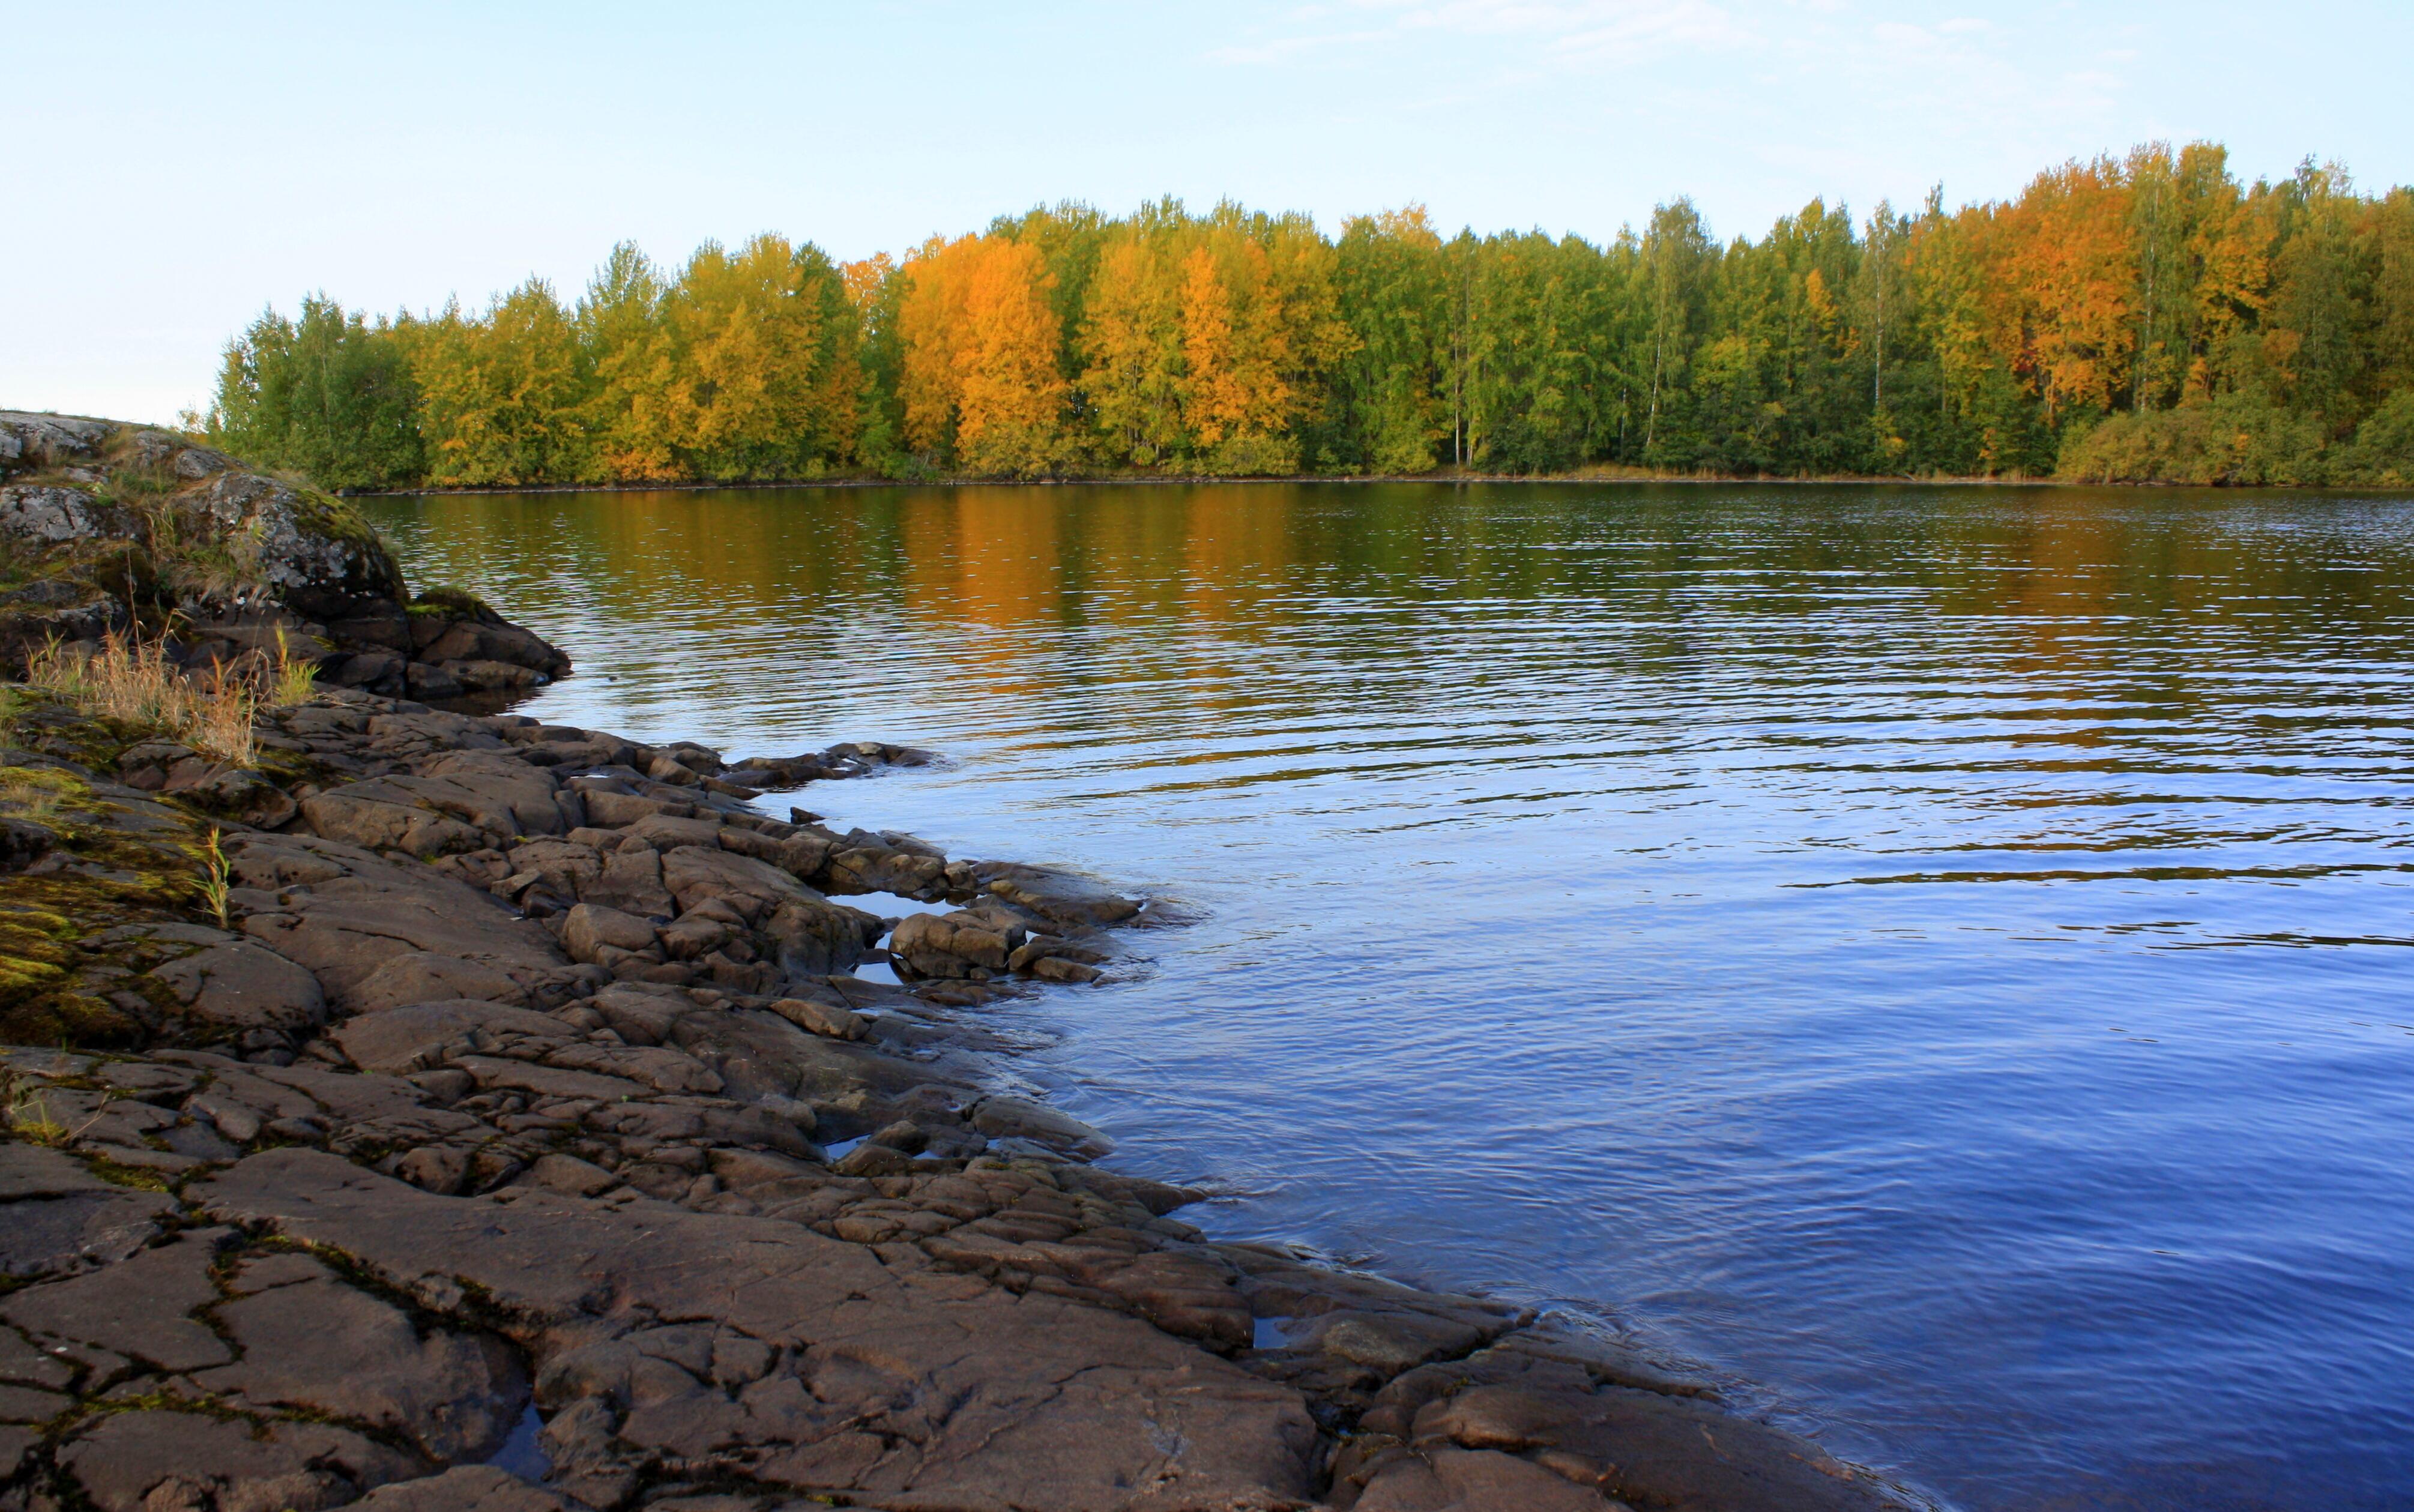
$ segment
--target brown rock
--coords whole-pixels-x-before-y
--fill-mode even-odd
[[[485,894],[420,867],[396,865],[362,850],[311,837],[246,836],[229,845],[230,855],[246,886],[279,888],[276,912],[251,914],[244,922],[245,932],[278,954],[312,971],[336,1006],[357,1012],[357,988],[389,960],[416,953],[486,965],[513,979],[514,999],[546,989],[571,967],[542,926],[514,916]],[[482,995],[474,991],[419,991],[418,1000]],[[380,993],[381,1005],[414,999]]]
[[[395,1076],[430,1069],[484,1045],[538,1059],[578,1039],[571,1026],[550,1015],[486,1001],[465,1000],[418,1002],[358,1015],[338,1026],[330,1036],[350,1060],[365,1070]]]
[[[579,792],[590,823],[607,829],[622,829],[653,815],[690,810],[692,807],[600,786],[583,786]]]
[[[422,857],[475,850],[509,836],[496,836],[413,801],[417,795],[385,781],[368,781],[346,785],[309,796],[299,804],[303,819],[315,834],[324,838],[374,850],[395,849]]]
[[[578,1196],[589,1196],[620,1184],[620,1178],[614,1173],[586,1161],[558,1153],[550,1153],[541,1157],[531,1164],[528,1173],[529,1179],[535,1185]]]
[[[499,966],[433,952],[413,952],[391,957],[345,994],[346,1004],[356,1014],[371,1014],[401,1004],[446,1000],[481,1000],[510,1003],[525,1003],[529,996],[519,982]]]
[[[558,1496],[491,1465],[460,1465],[436,1476],[384,1485],[357,1504],[362,1512],[567,1512],[567,1505]]]
[[[600,989],[588,1002],[625,1040],[640,1045],[660,1044],[669,1038],[674,1027],[683,1016],[698,1012],[696,1004],[683,994],[671,989],[622,983]]]
[[[773,1181],[821,1178],[824,1169],[809,1163],[766,1151],[735,1149],[717,1149],[709,1153],[711,1171],[733,1190],[742,1190]]]
[[[1421,1312],[1400,1312],[1332,1313],[1319,1320],[1313,1336],[1317,1348],[1326,1354],[1390,1375],[1406,1371],[1434,1357],[1465,1352],[1483,1341],[1483,1331],[1469,1326]]]
[[[862,1016],[844,1007],[808,1000],[781,999],[767,1004],[767,1010],[812,1033],[840,1040],[861,1040],[867,1036],[870,1028]]]
[[[470,1177],[472,1151],[451,1146],[425,1146],[404,1153],[395,1162],[394,1174],[418,1189],[440,1195],[451,1195],[461,1191]]]
[[[633,844],[604,858],[600,875],[578,894],[582,899],[643,917],[668,917],[678,912],[679,907],[664,885],[662,857],[650,849]]]
[[[112,1189],[9,1202],[7,1223],[0,1225],[0,1272],[21,1280],[113,1263],[141,1251],[176,1208],[176,1200],[156,1191]]]
[[[58,1452],[58,1460],[100,1512],[184,1512],[214,1507],[222,1512],[315,1512],[353,1502],[362,1489],[420,1475],[425,1463],[345,1430],[309,1423],[280,1422],[255,1430],[246,1423],[171,1411],[137,1411],[103,1416],[70,1439]]]
[[[404,1434],[437,1463],[484,1458],[501,1445],[529,1400],[527,1378],[508,1346],[489,1336],[435,1330],[422,1338],[404,1312],[322,1272],[320,1278],[281,1286],[220,1306],[217,1316],[243,1353],[240,1361],[199,1373],[195,1381],[208,1390],[234,1395],[256,1406],[322,1414]]]
[[[604,858],[595,847],[574,839],[535,839],[511,849],[507,862],[514,873],[534,872],[559,893],[570,897],[577,897],[603,875]]]
[[[1609,1512],[1621,1505],[1575,1485],[1550,1471],[1509,1455],[1441,1448],[1423,1455],[1405,1455],[1393,1459],[1375,1474],[1352,1506],[1352,1512]]]
[[[689,844],[677,846],[663,853],[663,882],[683,912],[710,898],[725,901],[750,921],[759,919],[786,901],[815,896],[786,872],[762,862],[711,846]]]
[[[663,956],[653,926],[642,918],[598,903],[581,903],[570,910],[564,918],[560,943],[575,961],[597,961],[599,947],[608,947],[620,952],[644,955],[659,963]]]
[[[318,979],[307,970],[258,944],[240,941],[209,948],[160,966],[149,973],[170,989],[192,1019],[216,1028],[305,1030],[325,1021],[326,1001]]]
[[[1139,912],[1140,905],[1084,878],[1056,869],[1005,863],[976,863],[975,874],[988,890],[1008,903],[1062,926],[1099,926],[1127,920]]]
[[[645,816],[626,827],[625,834],[646,841],[655,849],[666,852],[684,844],[716,849],[722,845],[723,823],[719,818],[706,816],[678,817],[663,812]]]
[[[1561,1341],[1528,1348],[1520,1336],[1462,1359],[1417,1368],[1395,1379],[1378,1395],[1376,1412],[1411,1413],[1416,1445],[1439,1467],[1438,1449],[1514,1449],[1568,1465],[1599,1464],[1602,1494],[1639,1506],[1691,1512],[1869,1512],[1907,1506],[1880,1482],[1832,1459],[1804,1439],[1729,1413],[1705,1401],[1604,1384],[1579,1361],[1580,1349]]]
[[[1041,957],[1030,963],[1028,970],[1031,974],[1046,981],[1075,985],[1096,982],[1103,974],[1096,966],[1051,956]]]
[[[701,912],[684,916],[656,932],[668,957],[675,960],[696,960],[712,954],[742,932],[742,924],[735,925],[704,915]]]
[[[964,978],[977,970],[987,973],[1006,971],[1011,952],[1021,942],[1019,930],[998,927],[989,917],[968,911],[946,915],[916,914],[901,921],[891,935],[889,949],[892,958],[914,976]]]
[[[208,1269],[224,1231],[189,1234],[95,1273],[20,1290],[0,1302],[0,1317],[29,1330],[90,1344],[147,1361],[165,1371],[185,1371],[229,1360],[227,1345],[188,1314],[217,1298]]]
[[[863,960],[881,932],[881,921],[867,912],[833,904],[815,897],[784,901],[763,925],[763,932],[776,950],[780,968],[791,976],[823,975],[848,970]]]
[[[1112,1152],[1113,1141],[1098,1130],[1046,1105],[1017,1097],[999,1095],[983,1098],[969,1119],[977,1130],[995,1138],[1021,1137],[1088,1158],[1095,1158]]]
[[[121,1190],[93,1175],[83,1164],[56,1149],[17,1139],[0,1144],[0,1202],[15,1202],[25,1197],[50,1197],[79,1193],[107,1193]]]
[[[969,1277],[908,1282],[864,1251],[781,1220],[696,1213],[640,1204],[626,1210],[526,1188],[508,1200],[432,1198],[316,1151],[279,1150],[250,1158],[205,1185],[202,1204],[343,1251],[397,1286],[429,1276],[481,1287],[496,1307],[566,1328],[604,1308],[709,1324],[782,1349],[795,1363],[748,1387],[736,1414],[718,1418],[733,1440],[753,1480],[890,1505],[1118,1507],[1142,1484],[1168,1508],[1304,1501],[1317,1432],[1298,1396],[1125,1315],[1041,1296],[1013,1297]],[[549,1448],[575,1449],[575,1436],[557,1433],[574,1410],[565,1406],[546,1427]],[[663,1360],[688,1385],[652,1398],[705,1401],[702,1383]],[[781,1382],[802,1379],[812,1386],[782,1412]]]

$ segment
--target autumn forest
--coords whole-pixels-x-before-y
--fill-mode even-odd
[[[291,318],[271,310],[231,344],[205,428],[244,455],[354,488],[800,479],[1576,472],[1590,469],[1756,476],[2001,476],[2197,482],[2414,484],[2414,189],[2361,194],[2336,167],[2243,185],[2217,146],[2199,144],[2053,168],[2009,201],[1852,214],[1814,201],[1759,238],[1721,242],[1682,199],[1604,244],[1536,232],[1443,236],[1418,208],[1352,218],[1330,238],[1307,216],[1160,202],[1117,219],[1072,203],[998,219],[985,230],[848,264],[768,233],[734,248],[708,244],[674,272],[619,245],[574,301],[534,279],[476,309],[376,317],[313,296]]]

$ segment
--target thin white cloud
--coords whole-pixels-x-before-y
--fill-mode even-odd
[[[1707,0],[1357,0],[1365,8],[1396,13],[1401,29],[1447,31],[1473,35],[1535,37],[1551,43],[1587,46],[1616,42],[1721,43],[1740,40],[1749,36],[1723,7]]]
[[[1227,45],[1214,49],[1203,54],[1207,62],[1239,66],[1274,66],[1378,40],[1389,34],[1363,29],[1281,37],[1255,43]]]
[[[1504,43],[1513,54],[1523,44],[1529,63],[1595,65],[1666,49],[1743,47],[1762,39],[1716,0],[1344,0],[1343,6],[1315,5],[1292,10],[1289,20],[1298,29],[1289,35],[1218,47],[1203,54],[1211,62],[1231,65],[1278,66],[1342,49],[1445,35]],[[1336,9],[1361,21],[1379,19],[1379,26],[1334,27]]]

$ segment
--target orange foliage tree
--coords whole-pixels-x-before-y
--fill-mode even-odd
[[[1063,418],[1067,387],[1058,369],[1061,326],[1048,298],[1050,281],[1037,248],[991,235],[947,242],[935,238],[918,250],[903,270],[910,283],[900,308],[905,435],[909,443],[929,454],[948,456],[968,472],[1035,477],[1062,467],[1069,456]]]

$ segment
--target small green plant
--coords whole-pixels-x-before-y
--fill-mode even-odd
[[[273,707],[289,707],[307,702],[314,694],[318,668],[315,662],[293,660],[283,627],[276,630],[277,654],[266,700]]]
[[[221,847],[221,831],[216,826],[211,826],[201,858],[202,876],[199,885],[204,905],[208,908],[221,929],[229,926],[230,866]]]
[[[12,1074],[6,1076],[5,1084],[0,1084],[0,1094],[5,1094],[5,1113],[9,1130],[17,1135],[32,1142],[54,1148],[65,1146],[79,1131],[72,1131],[52,1114],[40,1090],[29,1085]]]

